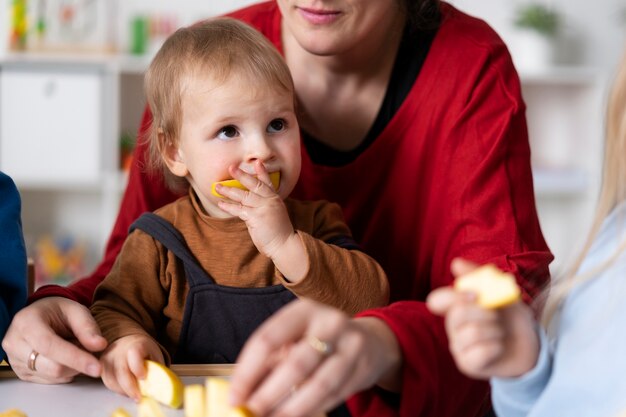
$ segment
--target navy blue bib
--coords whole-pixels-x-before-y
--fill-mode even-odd
[[[279,309],[297,297],[282,285],[257,288],[243,288],[218,285],[204,270],[189,249],[181,233],[168,221],[153,213],[145,213],[130,226],[129,233],[136,229],[140,229],[161,243],[183,262],[186,277],[189,287],[189,292],[186,299],[183,321],[177,350],[172,363],[234,363],[245,342],[259,325]],[[344,403],[328,413],[328,417],[352,417]],[[355,245],[349,242],[342,242],[344,246],[350,247]]]
[[[182,235],[170,222],[153,213],[145,213],[131,225],[130,231],[140,229],[160,242],[180,259],[184,266],[185,274],[189,287],[189,292],[186,299],[182,326],[177,350],[173,358],[173,363],[234,363],[245,342],[258,326],[280,308],[297,297],[282,285],[276,285],[258,288],[242,288],[219,285],[203,269],[188,247]]]

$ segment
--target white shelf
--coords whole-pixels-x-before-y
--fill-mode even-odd
[[[88,67],[95,66],[104,67],[111,71],[126,74],[143,74],[148,67],[153,57],[150,55],[139,55],[108,53],[73,53],[69,52],[65,53],[54,52],[12,52],[0,58],[0,63],[5,64],[42,64],[65,65],[73,67]]]
[[[49,181],[41,179],[33,180],[28,179],[16,180],[16,184],[19,189],[36,191],[41,190],[46,190],[72,192],[87,192],[100,193],[105,191],[115,193],[123,193],[126,187],[128,180],[128,173],[123,171],[102,173],[101,177],[97,180],[83,180],[80,178],[73,179],[71,182],[67,181]]]

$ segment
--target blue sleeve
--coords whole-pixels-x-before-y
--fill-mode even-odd
[[[19,194],[15,185],[9,177],[0,172],[0,340],[4,337],[10,321],[17,311],[25,305],[27,293],[27,268],[26,251],[22,232],[21,215],[21,203]],[[0,346],[0,359],[5,358],[5,353]]]
[[[549,380],[552,373],[552,355],[550,349],[550,345],[543,329],[538,329],[540,344],[540,353],[537,363],[534,368],[525,374],[517,378],[492,378],[491,381],[493,405],[497,416],[518,417],[522,417],[527,416],[544,390]]]

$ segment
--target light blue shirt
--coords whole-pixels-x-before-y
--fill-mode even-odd
[[[554,341],[548,341],[544,331],[540,330],[541,347],[540,356],[534,369],[519,378],[504,379],[492,378],[492,396],[496,414],[501,417],[577,417],[615,417],[626,410],[626,251],[624,251],[610,267],[602,271],[589,281],[577,287],[568,295],[556,320]],[[626,203],[622,203],[605,221],[589,253],[580,268],[581,273],[593,271],[614,255],[626,237]]]

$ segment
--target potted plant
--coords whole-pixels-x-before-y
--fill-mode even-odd
[[[514,22],[516,27],[535,31],[540,34],[546,37],[553,37],[557,34],[560,24],[560,17],[556,12],[541,4],[535,3],[531,3],[519,8]]]
[[[513,49],[514,58],[518,67],[527,71],[537,71],[544,70],[552,64],[554,59],[554,46],[561,24],[561,17],[556,11],[540,3],[528,3],[518,8],[514,21],[514,25],[517,29],[515,45]]]

